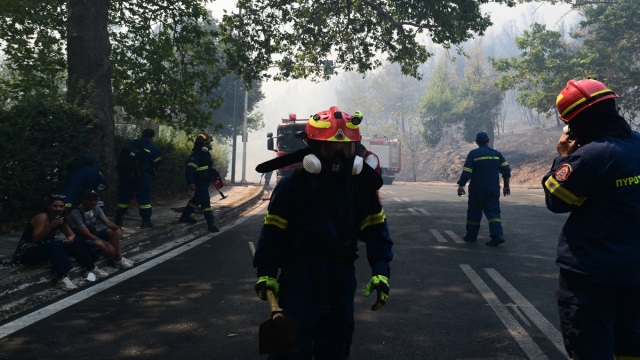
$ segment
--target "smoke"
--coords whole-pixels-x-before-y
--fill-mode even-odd
[[[261,86],[265,97],[257,106],[256,112],[262,112],[264,116],[265,128],[256,132],[249,133],[246,148],[245,181],[259,183],[261,174],[255,171],[255,167],[260,163],[272,159],[276,153],[267,149],[267,133],[271,132],[275,134],[277,126],[283,118],[288,118],[289,113],[295,113],[298,118],[307,118],[319,111],[327,109],[334,105],[341,106],[337,101],[334,88],[339,82],[338,78],[334,78],[326,82],[316,83],[306,80],[294,80],[286,82],[267,81]],[[236,157],[235,182],[240,182],[243,178],[243,144],[239,136],[237,140]]]

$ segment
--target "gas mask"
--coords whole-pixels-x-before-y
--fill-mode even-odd
[[[309,144],[313,153],[304,157],[303,162],[303,166],[307,172],[315,174],[326,173],[334,176],[357,175],[362,171],[364,160],[359,156],[355,155],[356,143],[348,142],[316,142]]]

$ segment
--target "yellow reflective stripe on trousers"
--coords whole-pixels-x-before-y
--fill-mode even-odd
[[[368,226],[384,223],[386,216],[384,212],[384,210],[383,210],[379,212],[380,213],[368,215],[366,219],[365,219],[360,227],[360,230],[362,230]]]
[[[152,205],[151,204],[148,204],[144,205],[139,205],[138,208],[141,209],[148,209],[152,208]]]
[[[210,169],[209,168],[209,166],[207,165],[205,166],[198,167],[197,166],[196,171],[201,171]]]
[[[288,226],[288,220],[285,219],[277,215],[273,214],[272,214],[267,211],[264,221],[264,225],[272,225],[277,227],[283,230],[286,230]]]
[[[501,222],[501,219],[499,218],[492,218],[488,219],[489,224],[490,223],[495,222]]]
[[[557,182],[553,176],[551,176],[545,181],[544,185],[550,193],[566,203],[572,205],[581,206],[587,198],[585,197],[578,197],[563,187]]]
[[[463,167],[463,171],[468,171],[466,172],[472,173],[473,171],[472,169],[467,167]]]

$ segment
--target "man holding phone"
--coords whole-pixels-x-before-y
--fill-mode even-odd
[[[640,134],[633,131],[625,119],[619,115],[615,99],[619,96],[602,83],[593,79],[570,80],[557,97],[556,103],[560,118],[568,126],[557,142],[556,150],[559,156],[555,158],[551,169],[542,179],[547,209],[555,213],[571,213],[559,235],[556,263],[560,269],[559,282],[556,294],[562,332],[566,351],[572,359],[640,359],[640,155]]]

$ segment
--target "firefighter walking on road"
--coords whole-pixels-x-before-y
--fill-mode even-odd
[[[211,201],[208,189],[217,172],[215,171],[213,161],[210,154],[212,138],[208,133],[203,132],[196,135],[193,149],[191,154],[187,161],[185,175],[186,181],[190,190],[194,191],[194,196],[190,199],[181,216],[178,222],[194,224],[198,221],[190,215],[198,208],[202,209],[207,226],[209,232],[220,232],[214,222],[214,218],[211,206]]]
[[[489,135],[485,132],[479,132],[476,136],[477,149],[470,151],[464,164],[462,173],[457,183],[458,187],[457,193],[459,197],[465,194],[465,184],[470,181],[469,190],[466,229],[466,234],[463,239],[466,242],[475,242],[478,235],[483,213],[487,218],[489,225],[490,240],[484,244],[490,246],[496,246],[505,242],[502,228],[500,207],[499,203],[500,193],[499,175],[502,174],[504,184],[503,189],[504,196],[510,195],[510,167],[500,152],[489,147]]]
[[[303,160],[303,168],[280,180],[272,193],[254,258],[258,279],[255,289],[261,299],[266,301],[266,289],[274,291],[285,314],[298,324],[300,353],[272,356],[268,359],[339,360],[348,359],[354,330],[354,294],[356,290],[355,262],[358,257],[358,239],[366,244],[367,259],[371,268],[372,276],[364,291],[364,296],[375,294],[376,299],[371,309],[377,311],[387,302],[389,295],[389,264],[393,257],[392,246],[385,215],[376,195],[377,188],[372,187],[363,159],[355,154],[361,137],[358,125],[351,121],[351,116],[335,107],[314,114],[307,124],[305,134],[310,152]]]
[[[556,148],[558,153],[549,172],[542,179],[547,208],[554,213],[570,213],[559,236],[556,263],[560,269],[559,284],[556,295],[564,344],[569,355],[573,360],[596,359],[640,359],[640,134],[634,131],[623,117],[619,115],[615,99],[619,96],[601,82],[591,79],[569,80],[557,97],[556,104],[561,120],[567,124],[569,130],[559,138]]]

